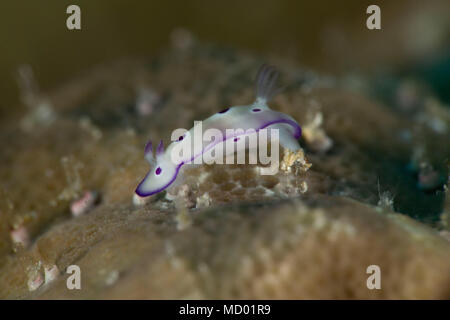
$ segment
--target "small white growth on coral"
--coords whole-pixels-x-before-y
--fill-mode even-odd
[[[111,286],[115,284],[119,278],[120,274],[121,273],[117,270],[110,270],[106,268],[103,268],[98,270],[98,276],[103,283],[107,286]]]
[[[198,183],[201,184],[206,181],[207,178],[209,178],[210,174],[209,172],[203,172],[199,175],[198,179]]]
[[[393,210],[394,201],[394,197],[392,195],[389,191],[386,191],[379,194],[379,200],[377,204],[380,207],[384,209],[388,209]]]
[[[318,152],[325,152],[329,150],[333,145],[332,139],[327,136],[325,131],[322,127],[323,121],[323,116],[322,112],[318,111],[318,107],[314,107],[313,110],[309,110],[306,117],[306,124],[302,126],[302,134],[306,142],[311,149]]]
[[[165,195],[165,199],[169,201],[174,201],[176,199],[177,195],[176,193],[171,193],[170,191],[174,190],[172,188],[168,190]]]
[[[38,289],[44,282],[44,279],[42,275],[38,273],[31,277],[29,279],[27,283],[28,289],[30,291],[34,291]]]
[[[185,184],[176,189],[177,192],[173,199],[177,212],[175,218],[177,225],[177,230],[183,230],[187,228],[192,224],[192,220],[189,215],[188,208],[192,208],[195,207],[195,203],[193,201],[190,196],[191,195],[191,191],[188,185]]]
[[[38,289],[44,282],[44,277],[41,271],[41,265],[42,263],[40,261],[34,265],[30,266],[28,269],[28,279],[27,284],[29,292],[30,291],[34,291]]]
[[[288,149],[284,149],[283,159],[282,160],[280,165],[280,169],[283,171],[287,172],[291,172],[292,168],[295,164],[299,164],[298,170],[305,172],[311,167],[311,164],[307,162],[307,160],[305,157],[303,149],[300,148],[300,149],[295,152],[292,152],[292,151]]]
[[[101,139],[103,134],[101,130],[93,124],[90,118],[88,117],[82,117],[79,121],[79,125],[81,128],[89,133],[93,139],[97,141]]]
[[[264,188],[265,193],[264,194],[265,196],[270,197],[274,195],[275,193],[274,191],[267,188]]]
[[[30,242],[30,238],[28,230],[24,225],[21,225],[16,228],[10,232],[11,241],[12,241],[14,245],[17,245],[26,248],[29,246]]]
[[[95,191],[86,191],[83,196],[79,199],[73,202],[72,203],[70,207],[71,208],[71,212],[74,217],[77,217],[82,215],[88,212],[93,208],[95,204],[98,199],[98,193]]]
[[[306,193],[308,189],[308,183],[307,185],[306,181],[302,181],[300,184],[299,188],[301,193]]]
[[[289,194],[288,196],[289,190],[287,190],[285,189],[287,188],[280,183],[275,186],[274,191],[279,197],[284,198],[289,198]]]
[[[44,267],[45,284],[47,284],[53,281],[58,277],[60,273],[58,267],[55,265],[51,265],[53,266],[48,266]]]
[[[196,208],[202,208],[209,207],[211,204],[212,200],[208,192],[205,193],[199,197],[196,198]]]
[[[105,283],[107,286],[111,286],[115,283],[116,283],[119,278],[119,272],[120,271],[114,270],[110,272],[106,275]]]
[[[176,207],[192,208],[196,206],[195,205],[194,201],[191,197],[191,190],[188,184],[182,184],[169,189],[165,196],[167,200],[176,202],[175,203]]]
[[[54,121],[56,117],[52,108],[49,102],[43,101],[35,107],[21,120],[20,125],[23,131],[30,132],[36,127],[41,126],[47,127]]]
[[[50,102],[40,92],[32,69],[30,65],[23,65],[18,68],[16,79],[18,83],[22,102],[28,107],[29,111],[27,115],[21,120],[20,125],[23,131],[30,132],[35,128],[41,126],[50,126],[56,118],[56,115]]]
[[[159,94],[154,91],[154,90],[144,86],[141,86],[138,90],[136,105],[136,110],[138,114],[143,116],[147,116],[153,113],[160,102],[161,98]]]
[[[285,198],[290,198],[293,196],[297,196],[304,193],[308,192],[308,185],[306,181],[300,181],[297,176],[291,175],[280,176],[279,181],[273,189],[273,191],[278,197]]]
[[[377,204],[377,206],[383,209],[388,209],[392,211],[394,211],[394,196],[388,191],[381,192],[379,181],[378,184],[378,190],[379,200]]]

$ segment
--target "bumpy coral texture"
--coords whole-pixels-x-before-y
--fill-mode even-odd
[[[0,298],[338,298],[450,298],[450,243],[448,239],[448,194],[443,189],[423,190],[418,187],[419,163],[432,165],[434,177],[447,174],[445,160],[450,157],[450,147],[446,141],[449,123],[444,123],[445,132],[436,132],[423,123],[340,86],[340,79],[326,78],[305,70],[290,61],[273,59],[289,87],[273,100],[272,108],[291,115],[306,129],[307,135],[300,141],[304,149],[297,154],[280,153],[280,170],[275,176],[262,176],[260,165],[203,165],[186,169],[177,185],[168,192],[149,197],[147,201],[131,203],[133,191],[148,168],[143,156],[143,147],[148,139],[168,141],[173,128],[192,128],[193,121],[203,119],[227,106],[251,103],[253,99],[253,75],[263,60],[229,50],[194,43],[188,48],[172,48],[151,61],[123,61],[99,67],[45,95],[53,110],[51,122],[33,121],[33,129],[16,125],[25,117],[32,117],[30,112],[14,112],[1,122],[0,144],[9,146],[0,151]],[[67,290],[65,269],[73,263],[81,267],[82,290]],[[369,290],[366,285],[368,265],[378,265],[381,269],[381,290]],[[150,101],[139,95],[142,90],[152,93]],[[99,195],[87,202],[89,195]]]

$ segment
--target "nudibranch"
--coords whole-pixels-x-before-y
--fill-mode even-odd
[[[226,135],[227,129],[241,129],[245,131],[251,129],[257,132],[262,129],[271,128],[278,129],[279,137],[279,142],[283,147],[295,152],[300,148],[298,140],[301,135],[301,127],[291,116],[270,109],[267,103],[277,93],[276,82],[278,75],[277,70],[271,66],[263,65],[259,71],[256,80],[256,100],[250,105],[229,107],[211,116],[202,122],[203,128],[208,129],[214,128],[220,130],[224,137],[222,141],[203,142],[201,149],[175,162],[172,160],[171,153],[177,144],[190,143],[185,137],[194,133],[195,126],[170,144],[166,150],[164,150],[162,139],[156,150],[155,156],[153,156],[152,144],[150,140],[145,147],[145,159],[152,165],[151,169],[137,187],[135,193],[142,198],[161,192],[173,184],[183,165],[193,164],[195,159],[220,143],[224,143],[228,140],[236,141],[240,139],[239,134]]]

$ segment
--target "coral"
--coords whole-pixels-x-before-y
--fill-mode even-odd
[[[307,120],[306,124],[303,127],[303,136],[306,142],[311,149],[315,151],[321,152],[325,152],[329,150],[333,145],[333,141],[326,134],[322,127],[323,119],[323,114],[319,111],[314,111],[310,110],[306,116]]]
[[[93,213],[57,226],[38,240],[28,255],[40,254],[40,261],[54,261],[60,270],[64,270],[75,261],[84,273],[83,290],[78,292],[65,289],[67,275],[54,279],[52,285],[35,292],[35,297],[48,298],[194,298],[311,298],[326,299],[365,298],[369,299],[448,298],[450,275],[450,242],[440,237],[432,230],[402,215],[390,213],[383,214],[370,207],[346,197],[304,196],[302,200],[284,200],[270,203],[220,207],[187,213],[192,220],[190,225],[180,230],[174,222],[176,213],[154,211],[150,214],[144,207],[134,212],[124,208],[99,208]],[[382,277],[380,290],[368,290],[366,268],[374,264],[380,266]],[[2,283],[20,276],[20,262],[16,260],[1,274]],[[95,227],[101,220],[102,228]],[[7,286],[2,286],[2,297]]]
[[[82,197],[76,201],[72,202],[70,207],[72,215],[76,217],[86,213],[93,208],[93,207],[98,200],[98,193],[94,191],[86,191]]]
[[[20,125],[22,129],[27,132],[31,132],[40,126],[42,127],[50,126],[55,121],[56,115],[51,104],[46,97],[43,96],[40,92],[31,66],[27,65],[23,65],[18,68],[17,77],[22,102],[28,107],[29,111],[21,120]]]

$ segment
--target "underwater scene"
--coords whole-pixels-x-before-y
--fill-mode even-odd
[[[0,60],[0,299],[230,299],[321,299],[450,299],[450,2],[445,0],[359,1],[127,1],[4,1],[0,4],[2,49]]]

